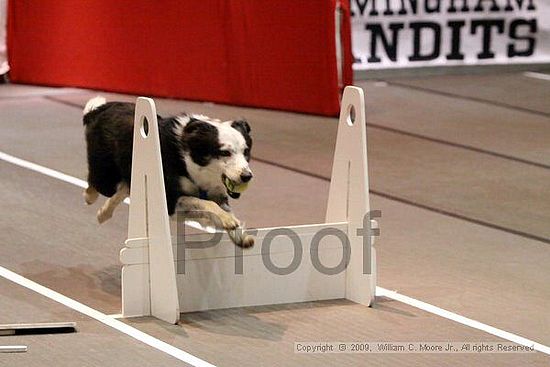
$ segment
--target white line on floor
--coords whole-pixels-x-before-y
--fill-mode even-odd
[[[550,347],[541,344],[525,338],[457,314],[424,302],[381,287],[377,287],[377,296],[384,296],[436,315],[491,334],[516,343],[526,346],[534,347],[535,350],[550,355]],[[11,163],[46,175],[83,188],[87,188],[87,183],[82,180],[34,163],[0,152],[0,159]],[[92,309],[84,305],[80,305],[101,315],[106,319],[113,320],[120,323],[120,321]],[[158,340],[133,328],[132,329],[153,339]],[[53,291],[50,291],[69,300],[71,299]],[[25,278],[21,278],[33,283],[37,286],[47,289]],[[123,326],[129,326],[121,322]],[[186,353],[176,348],[175,349],[181,352]],[[78,303],[72,299],[72,302]],[[20,276],[14,273],[11,273],[15,275]]]
[[[86,181],[68,175],[60,172],[37,164],[21,159],[0,151],[0,159],[13,164],[45,175],[77,186],[83,188],[87,188],[88,185]]]
[[[63,173],[16,157],[0,151],[0,159],[13,164],[45,175],[54,178],[74,185],[83,188],[87,188],[89,184],[85,181],[80,179]],[[124,203],[129,204],[129,200],[128,198],[124,200]]]
[[[537,79],[543,80],[550,81],[550,75],[548,74],[533,72],[524,72],[524,76]]]
[[[419,300],[415,299],[381,287],[376,287],[376,295],[387,297],[425,311],[453,321],[491,334],[515,343],[533,348],[538,351],[550,355],[550,347],[544,345],[531,340],[503,330],[491,326],[446,310]]]
[[[9,270],[0,266],[0,276],[1,276],[19,285],[34,291],[57,302],[98,321],[127,335],[156,349],[174,357],[193,366],[200,367],[213,367],[215,366],[201,359],[158,339],[118,320],[92,308],[66,296],[41,285]]]

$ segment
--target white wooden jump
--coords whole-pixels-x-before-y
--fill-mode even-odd
[[[256,243],[253,248],[243,250],[235,246],[225,233],[217,245],[204,248],[184,248],[173,243],[169,226],[155,104],[152,99],[141,97],[136,101],[128,238],[120,254],[122,265],[122,316],[129,317],[150,315],[171,323],[176,323],[183,312],[235,307],[345,298],[368,306],[374,301],[376,282],[376,259],[373,232],[363,232],[365,214],[370,212],[364,98],[362,88],[345,87],[340,115],[325,224],[320,224],[259,229],[255,235]],[[350,252],[348,266],[337,274],[331,275],[329,271],[319,271],[319,263],[326,268],[335,269],[337,264],[344,265],[344,242],[334,234],[347,234]],[[313,238],[323,238],[318,246],[318,256],[310,253]],[[275,274],[272,266],[294,270],[285,275]],[[213,234],[203,233],[185,239],[208,240]],[[369,224],[375,227],[377,222],[370,220]]]

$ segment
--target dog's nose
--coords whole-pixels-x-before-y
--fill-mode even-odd
[[[243,183],[249,182],[252,178],[253,176],[252,172],[245,172],[241,174],[240,178]]]

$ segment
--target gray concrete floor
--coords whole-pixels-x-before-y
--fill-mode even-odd
[[[546,102],[550,93],[550,82],[534,81],[517,72],[505,75],[447,76],[393,79],[386,83],[370,81],[357,83],[366,90],[371,207],[382,210],[382,235],[378,243],[379,285],[547,345],[550,344],[550,183],[550,111]],[[388,299],[382,299],[372,309],[344,301],[337,301],[213,311],[182,315],[181,325],[169,326],[149,318],[125,320],[129,324],[210,362],[222,366],[296,366],[339,365],[359,366],[368,363],[391,366],[490,365],[548,365],[549,357],[542,354],[487,355],[294,355],[293,341],[494,341],[498,338]],[[126,235],[127,207],[121,207],[111,221],[100,227],[95,221],[95,207],[83,206],[80,188],[0,161],[0,265],[108,314],[120,311],[120,267],[117,256]],[[272,226],[321,222],[324,218],[337,119],[204,103],[156,99],[161,115],[189,111],[225,118],[245,117],[251,122],[255,141],[253,167],[257,178],[249,191],[233,206],[249,227]],[[176,360],[36,294],[0,280],[0,322],[51,321],[76,320],[83,326],[76,335],[0,337],[0,344],[28,343],[30,352],[20,355],[0,355],[0,364],[12,366],[69,365],[77,359],[79,365],[180,365]],[[85,179],[86,173],[85,150],[80,109],[95,91],[2,84],[0,88],[0,151]],[[113,100],[131,100],[135,97],[101,93]]]

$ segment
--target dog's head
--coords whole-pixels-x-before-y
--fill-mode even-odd
[[[204,116],[193,115],[185,125],[181,137],[185,153],[187,157],[186,161],[189,173],[200,186],[206,189],[218,188],[225,189],[227,194],[233,198],[238,198],[241,194],[231,191],[231,187],[249,182],[252,178],[253,174],[249,166],[252,145],[251,128],[245,119],[226,121],[214,120]]]

